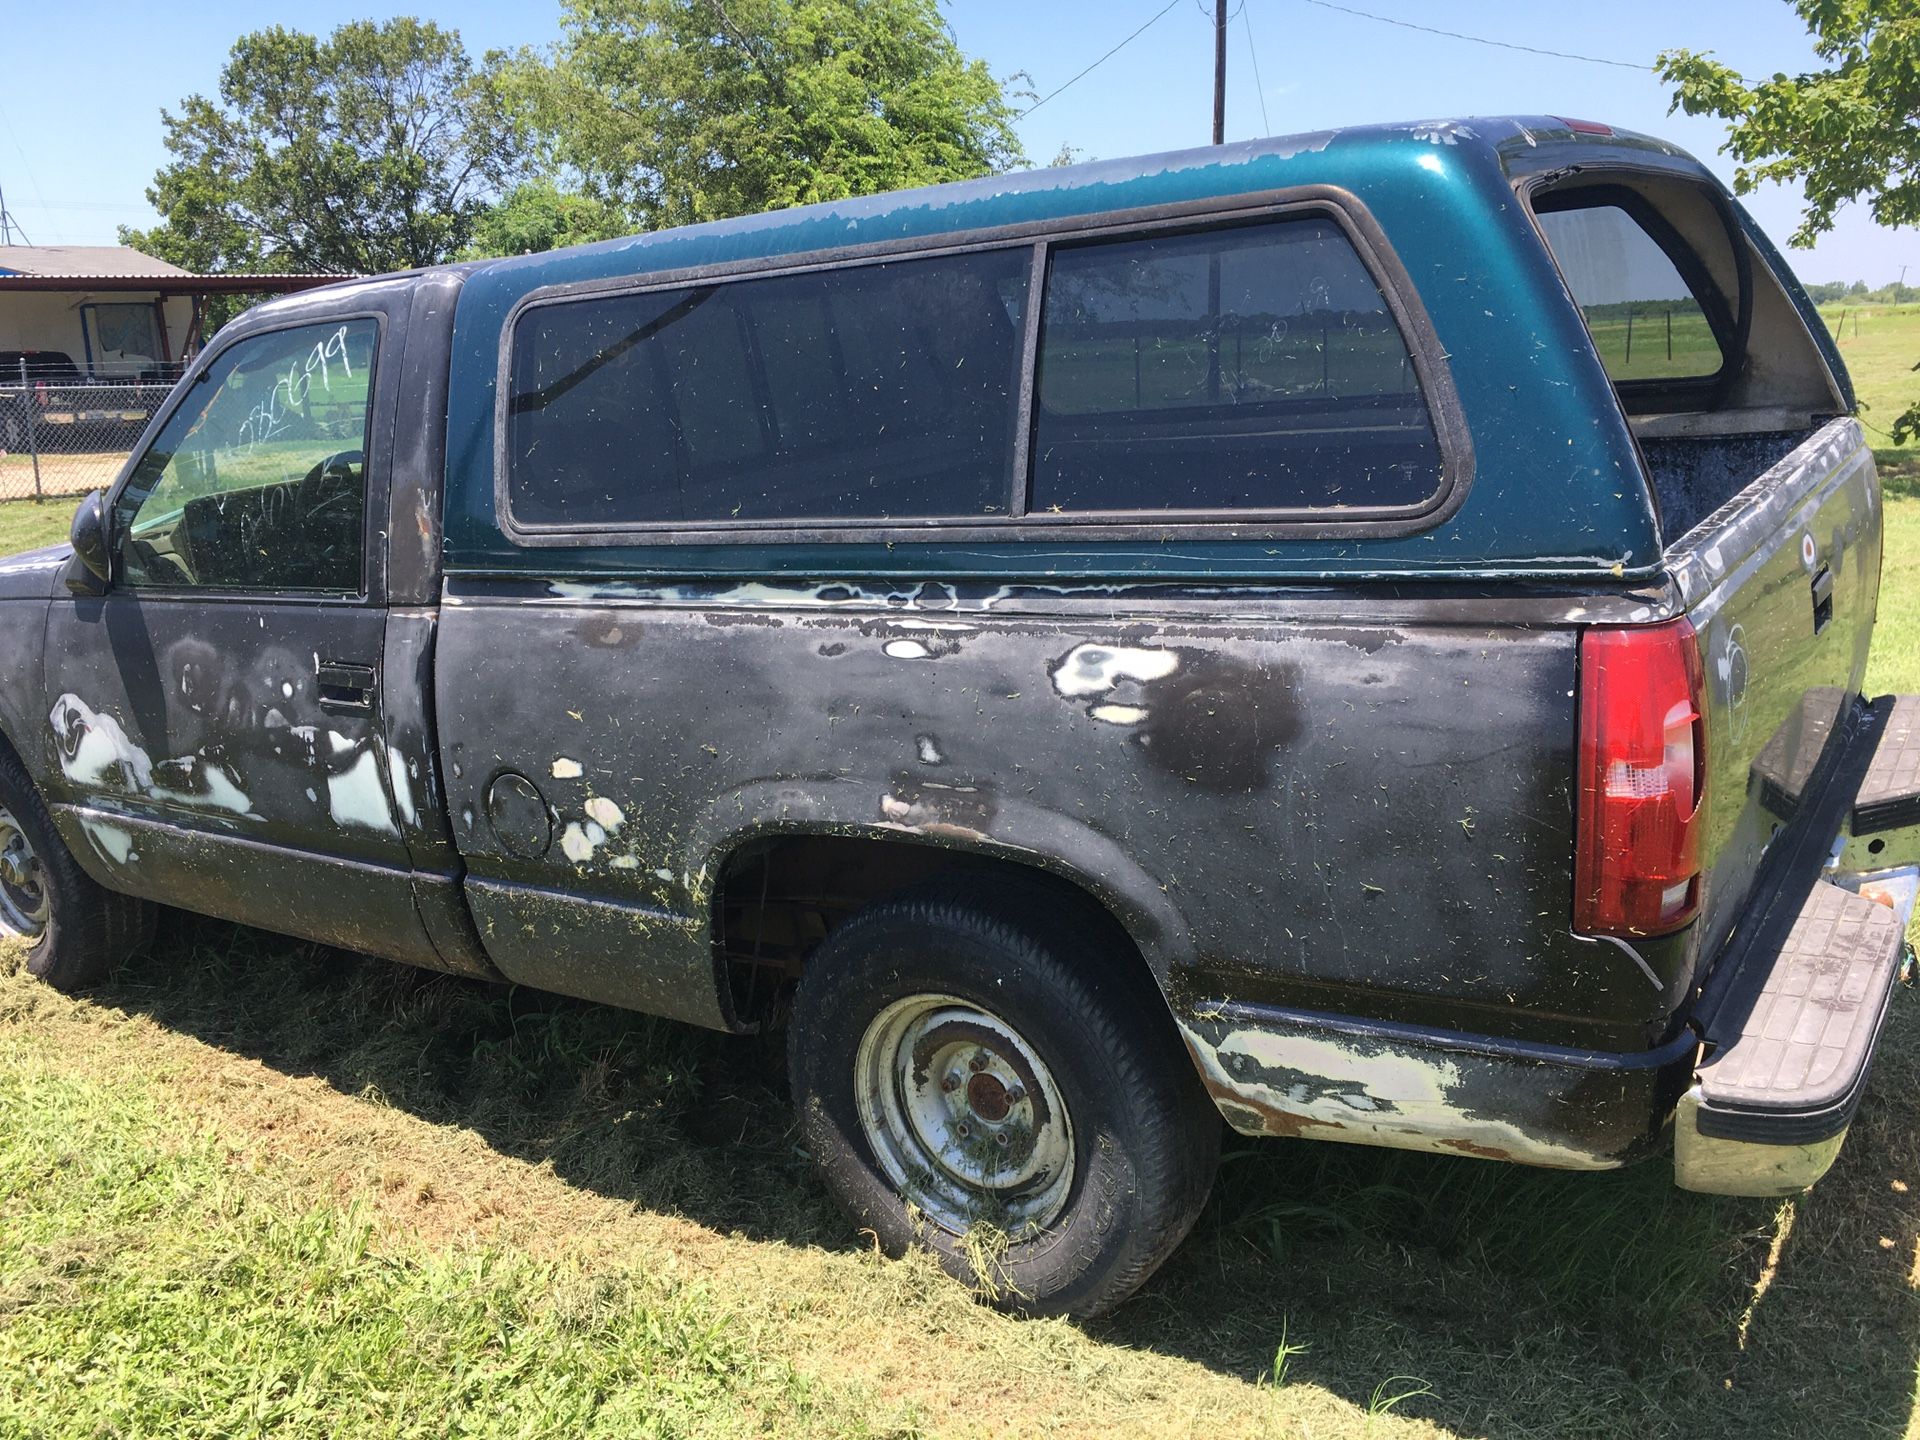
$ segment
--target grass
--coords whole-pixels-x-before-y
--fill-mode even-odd
[[[1608,373],[1617,380],[1703,376],[1719,372],[1724,358],[1703,313],[1696,309],[1669,314],[1670,309],[1637,316],[1631,323],[1626,317],[1588,316],[1589,329]]]
[[[845,1230],[797,1148],[776,1042],[726,1039],[609,1009],[442,977],[184,917],[170,917],[156,942],[82,1002],[0,968],[0,1435],[1078,1435],[1858,1437],[1920,1434],[1920,995],[1902,991],[1851,1142],[1822,1186],[1796,1202],[1717,1200],[1676,1192],[1664,1163],[1593,1177],[1296,1141],[1235,1145],[1195,1235],[1132,1305],[1101,1325],[1014,1322],[982,1307],[923,1260],[887,1263]],[[1920,469],[1912,452],[1887,450],[1887,571],[1871,686],[1920,690]],[[1920,347],[1920,316],[1875,314],[1841,341],[1866,393],[1892,403],[1910,380],[1880,372]],[[58,538],[61,515],[2,507],[0,545]]]
[[[0,555],[11,555],[27,550],[64,542],[70,529],[76,501],[69,497],[43,501],[19,500],[0,503]]]

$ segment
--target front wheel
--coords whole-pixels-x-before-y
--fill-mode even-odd
[[[43,801],[16,757],[0,747],[0,935],[25,946],[28,972],[58,989],[75,992],[96,983],[151,932],[154,909],[146,903],[104,889],[85,874],[58,835]]]
[[[1005,1308],[1028,1314],[1096,1317],[1123,1301],[1183,1239],[1205,1201],[1218,1159],[1221,1120],[1200,1085],[1159,994],[1114,926],[1049,896],[1013,885],[995,896],[947,886],[876,903],[833,932],[809,961],[796,998],[789,1039],[791,1082],[807,1142],[842,1208],[892,1255],[918,1243]]]

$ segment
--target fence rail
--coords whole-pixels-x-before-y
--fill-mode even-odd
[[[150,379],[103,383],[64,383],[56,379],[7,384],[8,377],[0,375],[0,500],[76,495],[103,486],[114,478],[153,413],[160,407],[171,387],[172,379],[157,375]]]

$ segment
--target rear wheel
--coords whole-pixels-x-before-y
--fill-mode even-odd
[[[153,906],[104,889],[84,873],[57,834],[45,806],[15,756],[0,749],[0,936],[26,945],[28,972],[59,989],[73,992],[99,982],[115,963],[152,933]]]
[[[795,1001],[789,1040],[792,1083],[806,1140],[842,1208],[893,1255],[920,1244],[1005,1308],[1028,1314],[1098,1315],[1114,1307],[1150,1275],[1184,1237],[1204,1203],[1217,1163],[1221,1120],[1200,1085],[1156,989],[1110,923],[1018,886],[991,896],[947,886],[875,903],[835,931],[810,960]]]

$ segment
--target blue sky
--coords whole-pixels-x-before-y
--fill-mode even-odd
[[[0,22],[0,44],[11,60],[0,83],[0,182],[9,208],[35,243],[112,243],[116,224],[151,221],[143,190],[165,157],[158,111],[194,91],[213,92],[224,55],[238,33],[278,23],[321,33],[348,19],[416,12],[460,29],[473,50],[547,43],[558,30],[554,0],[424,0],[415,6],[333,0],[219,0],[175,6],[10,1]],[[1667,94],[1650,73],[1500,49],[1392,26],[1303,0],[1234,0],[1229,52],[1229,139],[1363,122],[1493,113],[1543,113],[1590,118],[1664,135],[1729,175],[1719,123],[1667,115]],[[1535,0],[1351,0],[1351,9],[1546,49],[1646,64],[1666,46],[1712,49],[1746,75],[1796,70],[1814,62],[1805,32],[1785,0],[1625,0],[1544,7]],[[1068,143],[1091,158],[1144,153],[1205,143],[1211,120],[1211,7],[1207,0],[1181,0],[1139,38],[1019,123],[1028,154],[1039,164]],[[1166,1],[951,0],[946,11],[962,48],[1038,95],[1058,87],[1158,11]],[[1920,276],[1920,234],[1880,229],[1856,209],[1813,251],[1788,255],[1804,279],[1888,281],[1909,263]],[[1798,196],[1775,190],[1748,201],[1763,225],[1782,243],[1795,225]]]

